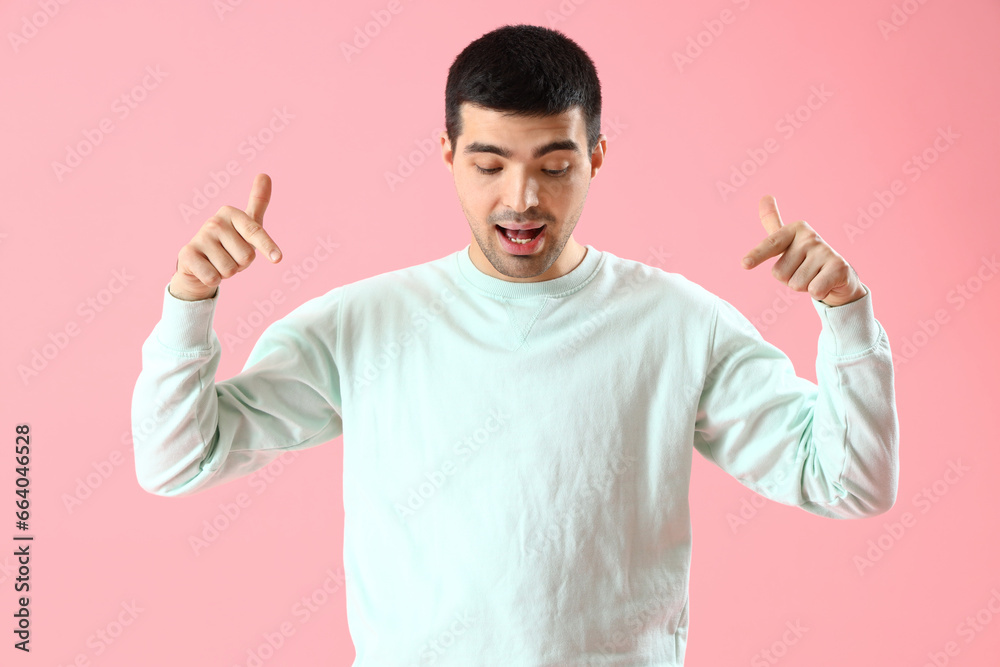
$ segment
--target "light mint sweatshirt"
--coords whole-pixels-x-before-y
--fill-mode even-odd
[[[797,376],[788,357],[766,341],[734,306],[682,276],[588,247],[577,268],[554,280],[526,283],[503,281],[477,270],[465,248],[438,259],[346,284],[302,304],[264,329],[241,372],[228,380],[215,380],[222,348],[212,325],[218,297],[188,303],[164,291],[162,317],[142,346],[142,367],[131,403],[136,470],[140,487],[162,497],[191,494],[250,474],[289,450],[302,450],[343,436],[344,564],[348,625],[357,653],[353,667],[436,666],[647,665],[682,666],[689,623],[688,585],[692,541],[688,497],[693,450],[765,497],[826,518],[868,518],[891,509],[898,489],[898,432],[890,342],[873,313],[871,294],[836,308],[811,299],[821,322],[816,365],[818,385]]]

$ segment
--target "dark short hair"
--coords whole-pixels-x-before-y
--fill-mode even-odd
[[[453,150],[457,149],[457,139],[462,134],[461,103],[466,102],[517,116],[538,117],[560,114],[578,105],[582,108],[586,128],[588,156],[594,151],[600,134],[601,110],[601,95],[600,84],[594,64],[584,50],[564,34],[556,30],[533,25],[519,24],[503,26],[485,34],[468,45],[455,59],[449,69],[445,94],[445,128]]]

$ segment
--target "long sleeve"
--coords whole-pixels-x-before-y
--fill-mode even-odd
[[[719,298],[710,346],[709,369],[698,407],[694,445],[699,452],[745,485],[767,498],[828,518],[866,518],[888,511],[895,503],[898,481],[898,430],[892,361],[888,338],[880,323],[874,318],[871,292],[851,303],[832,307],[811,298],[822,322],[816,361],[817,385],[796,375],[790,360],[779,349],[764,340],[748,320],[732,305]]]
[[[242,476],[266,466],[283,452],[319,445],[342,434],[340,383],[336,360],[342,287],[303,304],[284,317],[270,324],[261,334],[241,372],[229,380],[215,382],[215,376],[221,357],[221,344],[212,326],[218,294],[210,300],[186,301],[173,297],[165,287],[162,316],[142,346],[142,367],[134,389],[131,412],[137,480],[144,491],[163,496],[188,495]]]

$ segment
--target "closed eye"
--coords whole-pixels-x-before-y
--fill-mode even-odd
[[[563,176],[569,171],[569,166],[561,170],[541,170],[546,174],[554,177]],[[475,164],[476,169],[481,173],[487,175],[491,175],[501,170],[501,168],[484,169]]]

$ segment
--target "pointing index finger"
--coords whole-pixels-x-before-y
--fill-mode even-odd
[[[234,227],[243,239],[262,252],[273,262],[279,261],[281,257],[280,249],[261,224],[239,209],[233,208],[230,219]]]
[[[759,202],[759,214],[761,222],[768,234],[772,234],[782,228],[783,226],[777,206],[775,198],[771,195],[764,195]]]
[[[252,186],[248,204],[246,210],[246,214],[252,219],[263,226],[263,218],[271,196],[271,178],[265,173],[259,173],[255,178]]]

